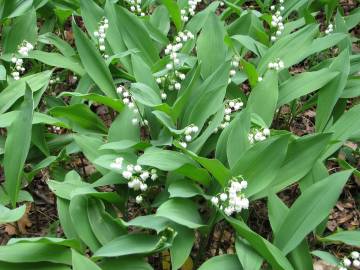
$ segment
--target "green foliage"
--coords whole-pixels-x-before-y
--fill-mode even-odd
[[[358,165],[360,133],[360,93],[358,41],[351,30],[360,23],[359,7],[345,16],[338,1],[289,0],[272,6],[272,1],[228,1],[197,4],[182,0],[140,1],[86,0],[0,0],[1,39],[0,72],[0,161],[4,178],[0,185],[0,224],[12,224],[16,229],[27,214],[25,201],[36,205],[39,193],[33,191],[39,178],[44,179],[55,199],[58,218],[50,228],[61,228],[55,238],[49,229],[47,237],[12,238],[6,245],[0,246],[0,269],[74,270],[152,270],[156,260],[174,269],[180,269],[192,261],[195,269],[257,270],[262,269],[296,270],[313,269],[313,258],[317,257],[337,266],[342,261],[325,250],[312,250],[330,244],[340,244],[359,249],[359,230],[337,230],[329,234],[324,225],[347,184],[360,176]],[[213,233],[225,224],[235,233],[232,239],[233,254],[209,256]],[[257,217],[255,205],[261,205],[268,214],[271,231],[266,237],[253,224]],[[281,191],[298,190],[297,196],[285,202]],[[319,12],[326,17],[317,22]]]

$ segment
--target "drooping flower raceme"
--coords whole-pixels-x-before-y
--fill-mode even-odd
[[[325,31],[325,34],[329,34],[333,32],[334,28],[333,30],[333,25],[334,24],[330,23]]]
[[[130,164],[123,168],[124,164],[123,165],[124,159],[123,157],[117,157],[110,165],[110,167],[117,170],[122,170],[122,175],[128,182],[128,187],[135,191],[144,192],[148,190],[148,185],[146,182],[149,180],[155,181],[158,177],[157,170],[153,168],[149,170],[144,169],[143,167],[137,164]],[[143,200],[143,196],[140,194],[136,196],[136,201],[139,205]]]
[[[285,66],[284,62],[280,59],[276,59],[274,62],[270,62],[268,65],[268,68],[271,69],[278,71],[282,70]]]
[[[248,209],[249,205],[249,200],[245,196],[244,191],[247,187],[247,181],[245,181],[241,175],[237,177],[233,177],[229,182],[229,186],[225,188],[223,192],[211,198],[211,202],[221,210],[223,210],[226,215],[230,216],[235,213],[240,213],[243,209]]]
[[[229,72],[230,79],[229,77],[228,83],[232,82],[231,81],[231,77],[234,77],[235,76],[240,64],[240,57],[238,55],[234,55],[232,60],[231,63],[232,68],[231,69]]]
[[[180,90],[182,85],[181,86],[181,81],[185,80],[186,75],[178,70],[182,67],[180,65],[179,52],[183,46],[183,44],[190,40],[194,39],[194,35],[189,31],[185,31],[183,32],[179,32],[177,36],[174,39],[174,43],[168,44],[164,51],[165,55],[169,55],[170,61],[166,66],[166,74],[156,78],[156,81],[159,86],[165,90],[166,88],[171,91],[174,90]],[[161,98],[164,100],[168,97],[165,91],[161,91]]]
[[[183,22],[187,22],[188,21],[190,17],[195,15],[195,11],[197,6],[201,1],[202,0],[188,0],[188,7],[185,9],[181,9],[180,11],[181,15],[181,19]]]
[[[185,129],[183,136],[184,141],[180,141],[181,146],[185,148],[187,147],[187,143],[191,142],[193,138],[193,134],[197,133],[199,130],[199,129],[196,125],[192,124],[188,126]]]
[[[216,133],[220,130],[218,129],[224,129],[229,125],[232,118],[232,114],[233,114],[238,111],[241,110],[244,104],[243,103],[240,99],[234,99],[232,100],[227,100],[225,103],[224,117],[222,122],[218,128],[215,128],[214,133]]]
[[[145,11],[144,13],[141,7],[141,2],[143,1],[139,0],[128,0],[127,2],[129,3],[130,7],[130,11],[135,14],[139,16],[140,16],[144,17],[145,15]]]
[[[108,19],[104,17],[99,23],[99,25],[98,30],[94,32],[94,36],[97,38],[98,42],[99,49],[103,54],[103,56],[105,59],[109,57],[105,53],[106,48],[105,46],[106,30],[109,28]]]
[[[352,252],[351,252],[349,257],[344,257],[341,261],[338,267],[339,270],[349,270],[354,268],[356,269],[360,269],[360,254],[358,251],[354,251]]]
[[[277,39],[282,33],[284,29],[283,18],[281,14],[285,9],[283,5],[284,1],[285,0],[279,0],[279,5],[272,5],[270,8],[270,10],[274,12],[272,16],[271,26],[275,28],[274,33],[271,37],[271,41],[276,41]]]
[[[20,79],[20,75],[25,72],[25,68],[23,65],[24,62],[22,58],[19,58],[14,55],[11,59],[11,62],[15,65],[11,74],[14,80],[18,80]],[[26,57],[30,54],[28,53],[34,49],[34,46],[30,43],[25,40],[24,40],[18,49],[18,52],[21,56]]]

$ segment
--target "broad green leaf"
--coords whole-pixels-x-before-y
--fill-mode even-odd
[[[207,78],[213,74],[218,68],[218,67],[224,63],[226,56],[227,49],[224,41],[225,31],[224,27],[223,22],[220,21],[219,17],[212,13],[209,15],[204,27],[197,40],[197,50],[198,58],[201,64],[201,73],[203,78]]]
[[[251,196],[271,185],[276,178],[276,176],[279,172],[285,158],[288,145],[288,136],[284,135],[276,138],[270,138],[262,142],[257,143],[245,153],[244,153],[232,170],[232,176],[242,175],[248,182],[248,187],[245,192],[246,192],[247,196]]]
[[[68,57],[74,56],[75,55],[75,51],[74,50],[67,42],[63,40],[59,37],[53,33],[49,32],[39,36],[38,41],[46,44],[53,45],[65,56]]]
[[[106,65],[104,60],[97,49],[81,30],[79,28],[73,20],[72,27],[74,33],[76,46],[81,60],[86,72],[88,73],[91,78],[99,87],[103,93],[112,98],[116,98],[117,96],[114,83],[112,79],[111,73]]]
[[[75,240],[71,239],[67,239],[51,237],[35,237],[31,238],[13,238],[9,240],[8,245],[12,245],[18,243],[38,243],[49,244],[58,245],[71,248],[76,250],[80,250],[80,246],[78,242]]]
[[[103,104],[119,112],[121,112],[124,107],[124,105],[120,99],[116,99],[101,95],[93,93],[88,94],[84,94],[75,92],[62,92],[59,96],[59,97],[66,96],[79,97],[79,98],[95,102],[101,104]]]
[[[334,143],[328,147],[327,151],[323,154],[322,159],[324,159],[328,157],[332,154],[349,138],[354,134],[360,130],[354,127],[359,127],[360,123],[360,117],[359,119],[360,109],[360,105],[356,105],[348,111],[343,114],[338,120],[329,130],[329,132],[333,132],[333,135],[331,139]]]
[[[55,107],[49,110],[49,114],[60,119],[72,128],[71,129],[75,131],[84,133],[88,132],[93,133],[106,133],[107,129],[101,119],[93,112],[89,108],[89,107],[83,104],[77,104],[68,106],[60,107]]]
[[[163,231],[168,227],[169,227],[171,222],[167,219],[159,216],[153,215],[148,215],[144,216],[139,216],[125,223],[125,225],[155,230],[158,234],[162,231]]]
[[[133,233],[131,234],[127,234],[114,239],[96,251],[93,257],[95,258],[110,257],[116,257],[129,255],[142,254],[149,254],[165,249],[169,247],[172,240],[167,238],[164,242],[161,237],[162,236],[143,234]]]
[[[161,0],[160,2],[166,7],[168,11],[171,18],[175,25],[177,30],[180,31],[182,27],[182,22],[181,18],[180,9],[178,3],[174,0]]]
[[[0,262],[0,269],[13,270],[21,270],[25,269],[30,270],[71,270],[71,267],[63,264],[57,264],[46,262],[26,263],[10,263]]]
[[[333,255],[327,252],[318,250],[316,250],[311,252],[312,254],[320,258],[330,264],[336,266],[338,265],[340,261]]]
[[[111,142],[125,140],[140,141],[140,130],[139,125],[133,125],[131,121],[136,116],[134,112],[130,109],[127,107],[125,107],[112,123],[109,129],[108,137],[108,141]]]
[[[97,239],[96,236],[92,230],[87,213],[88,203],[88,198],[83,195],[78,195],[71,199],[69,208],[71,220],[73,227],[80,238],[90,249],[90,250],[94,252],[99,249],[101,245]]]
[[[57,263],[71,265],[71,253],[70,248],[63,246],[54,244],[46,243],[33,243],[29,242],[27,243],[17,243],[0,247],[0,261],[4,262],[15,263],[23,263],[40,262],[38,261]]]
[[[222,268],[228,270],[241,270],[243,269],[236,255],[220,255],[222,256],[217,256],[210,259],[205,262],[200,266],[198,270],[217,270]]]
[[[320,89],[319,92],[316,115],[316,131],[323,131],[325,128],[328,122],[336,103],[340,97],[346,85],[348,75],[349,75],[350,68],[349,51],[345,50],[336,58],[335,58],[329,68],[332,71],[336,71],[341,73],[333,80],[327,85]]]
[[[19,81],[15,81],[8,85],[5,89],[0,92],[0,113],[4,113],[20,98],[24,95],[27,83],[33,92],[35,92],[39,90],[43,87],[47,85],[51,75],[53,71],[45,71],[31,75],[22,77]]]
[[[235,230],[242,238],[246,239],[253,248],[275,269],[284,270],[294,270],[294,269],[285,256],[277,247],[273,245],[265,239],[253,231],[242,221],[226,216],[225,218],[232,226]]]
[[[101,268],[88,258],[82,255],[76,251],[74,250],[72,250],[72,262],[73,270],[101,270]]]
[[[30,9],[28,12],[14,19],[11,27],[11,31],[8,32],[2,40],[3,52],[8,54],[18,52],[18,46],[25,40],[33,45],[35,45],[36,40],[37,36],[37,32],[36,13],[34,9]]]
[[[0,224],[2,224],[14,222],[19,220],[24,214],[26,209],[26,205],[25,204],[17,208],[13,209],[9,209],[6,207],[0,204]]]
[[[28,58],[37,60],[47,65],[59,68],[68,69],[81,76],[85,75],[85,72],[80,62],[75,58],[70,57],[66,57],[58,53],[46,52],[41,51],[37,50],[33,50],[35,51],[31,51],[27,57]]]
[[[236,240],[235,244],[236,252],[238,258],[243,268],[247,270],[259,270],[262,264],[263,264],[263,260],[261,256],[255,251],[253,249],[250,245],[243,240],[238,237]]]
[[[273,183],[273,187],[276,192],[286,187],[299,180],[303,177],[311,170],[315,163],[321,156],[330,141],[331,134],[324,134],[310,135],[304,136],[292,141],[289,145],[284,162],[279,171],[276,178]],[[256,195],[257,198],[263,196],[267,196],[267,189],[265,188],[261,193]]]
[[[292,101],[300,97],[308,94],[323,87],[324,86],[333,79],[340,73],[336,72],[332,72],[329,68],[325,68],[320,70],[311,72],[305,72],[294,76],[290,78],[284,82],[280,85],[278,102],[277,103],[277,108]]]
[[[194,230],[185,227],[180,225],[175,225],[177,226],[171,226],[176,230],[177,234],[174,239],[172,246],[170,248],[171,261],[172,269],[180,269],[183,264],[185,263],[191,252],[195,239],[195,234]]]
[[[186,179],[182,179],[184,180],[179,180],[171,182],[168,188],[168,192],[170,193],[170,198],[178,197],[183,198],[188,198],[193,197],[199,195],[203,195],[204,193],[202,189],[199,186],[192,182]]]
[[[352,171],[343,171],[330,176],[308,188],[295,202],[290,209],[288,214],[275,234],[275,245],[277,246],[286,254],[295,248],[302,240],[309,233],[326,217],[328,216],[330,211],[335,204],[342,190]]]
[[[153,270],[153,268],[142,258],[141,258],[134,256],[135,257],[127,256],[129,257],[110,258],[104,258],[100,264],[102,270],[112,270],[121,267],[122,270]]]
[[[276,108],[278,100],[278,82],[277,73],[274,71],[268,71],[265,75],[263,81],[259,82],[251,92],[247,104],[251,112],[255,113],[261,117],[269,128],[270,124],[271,125]]]
[[[132,95],[135,100],[136,101],[142,104],[150,107],[154,107],[162,103],[161,99],[158,93],[156,93],[153,89],[146,85],[142,83],[134,83],[131,85],[131,89],[130,91]]]
[[[95,1],[81,0],[80,1],[80,9],[83,20],[86,27],[87,31],[91,37],[95,40],[98,39],[94,36],[94,32],[98,30],[99,24],[101,20],[104,15],[104,11],[97,5]]]
[[[154,148],[149,148],[145,151],[143,155],[140,156],[138,160],[138,164],[143,165],[154,167],[166,171],[173,171],[187,164],[195,164],[192,160],[185,155],[179,152],[167,150],[158,149],[153,147]]]
[[[329,235],[325,237],[320,238],[320,241],[326,243],[343,243],[347,245],[358,247],[360,247],[360,230],[355,230],[351,231],[350,230],[346,231],[342,231]]]
[[[179,198],[175,198],[167,201],[160,206],[157,210],[156,216],[164,217],[174,222],[189,228],[192,229],[198,228],[204,226],[201,218],[197,210],[197,206],[189,199]]]
[[[7,138],[5,144],[4,163],[3,161],[5,177],[5,187],[10,198],[12,207],[15,208],[22,179],[23,168],[30,148],[33,112],[33,101],[32,92],[29,86],[27,84],[26,88],[24,100],[18,117],[7,130]],[[19,147],[19,142],[21,142],[21,147]]]

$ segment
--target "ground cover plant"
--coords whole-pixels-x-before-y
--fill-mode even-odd
[[[1,0],[0,5],[1,38],[0,78],[0,269],[61,270],[136,270],[164,269],[237,270],[260,270],[360,269],[359,191],[360,91],[359,2],[331,0],[226,0],[222,1],[180,0]]]

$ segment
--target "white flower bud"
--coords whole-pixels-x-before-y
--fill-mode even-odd
[[[221,195],[220,193],[220,200],[222,201],[226,201],[228,197],[226,193],[222,193]]]
[[[126,179],[130,179],[132,176],[132,172],[128,171],[124,171],[122,174],[122,176]]]
[[[193,139],[192,138],[191,135],[186,135],[185,138],[186,141],[189,142]]]
[[[218,205],[219,201],[220,200],[216,197],[212,197],[211,200],[212,204],[217,205]]]
[[[139,165],[135,165],[134,168],[135,172],[141,172],[142,171],[142,167]]]
[[[147,184],[143,183],[141,184],[140,185],[140,190],[142,191],[146,191],[148,187]]]
[[[356,259],[360,258],[360,253],[356,251],[352,251],[354,252],[351,252],[350,256],[354,259]]]
[[[270,130],[267,128],[266,127],[263,131],[263,133],[265,136],[269,136],[270,134]]]
[[[151,176],[151,180],[155,181],[158,177],[159,176],[155,173],[152,173]]]
[[[177,82],[177,84],[176,82],[174,86],[176,90],[180,90],[181,88],[181,84]]]
[[[136,196],[136,202],[137,204],[141,204],[143,200],[143,197],[141,195],[137,195],[139,196]]]
[[[353,261],[353,266],[358,269],[360,268],[360,261],[356,259],[354,260]]]
[[[138,124],[138,119],[137,118],[133,118],[132,121],[133,126],[134,125]]]
[[[188,147],[187,146],[187,143],[185,142],[180,142],[180,145],[184,148]]]
[[[343,260],[343,262],[344,266],[348,267],[351,266],[351,260],[345,257]]]

